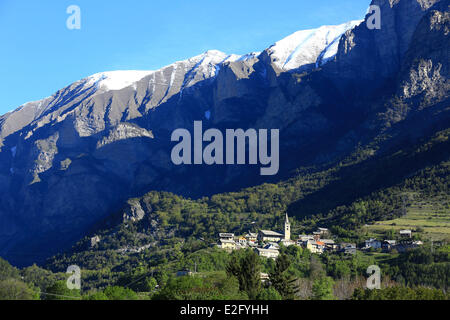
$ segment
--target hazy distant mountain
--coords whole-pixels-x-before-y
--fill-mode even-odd
[[[335,162],[376,137],[385,137],[380,149],[374,151],[373,157],[401,143],[412,142],[426,134],[449,126],[449,0],[374,0],[382,9],[382,30],[369,30],[365,22],[355,21],[341,25],[296,32],[263,51],[240,56],[227,54],[213,50],[187,60],[176,62],[157,71],[116,71],[100,73],[76,82],[41,101],[27,103],[16,110],[0,117],[0,254],[14,263],[23,264],[39,261],[60,249],[68,247],[97,222],[123,207],[125,200],[151,190],[167,190],[187,196],[198,197],[270,181],[259,175],[259,166],[174,166],[170,159],[170,133],[177,128],[192,129],[194,120],[203,120],[204,128],[280,128],[281,149],[280,174],[270,179],[288,178],[295,168]]]

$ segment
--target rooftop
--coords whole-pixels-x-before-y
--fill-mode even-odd
[[[275,253],[279,253],[279,251],[275,249],[270,249],[260,248],[256,248],[256,250],[258,250],[260,252],[266,252]]]
[[[284,235],[274,231],[268,230],[260,230],[260,233],[266,236],[273,236],[280,237],[284,237]]]
[[[234,234],[233,233],[219,233],[219,237],[224,238],[228,238],[232,237],[230,238],[234,237]]]
[[[220,242],[223,243],[235,243],[233,240],[221,239],[220,238]]]

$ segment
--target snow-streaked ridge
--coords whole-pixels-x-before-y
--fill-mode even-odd
[[[255,53],[243,55],[229,54],[216,50],[209,50],[204,53],[185,60],[175,62],[158,70],[129,70],[102,72],[92,75],[84,79],[86,86],[91,86],[95,85],[103,91],[116,90],[120,90],[134,84],[147,76],[163,71],[169,68],[173,68],[169,83],[166,84],[170,87],[173,84],[176,70],[180,66],[184,66],[187,72],[191,76],[186,79],[184,85],[188,86],[189,82],[198,72],[202,73],[204,77],[209,78],[215,77],[223,64],[229,62],[241,61],[255,57]]]
[[[242,55],[229,54],[216,50],[208,50],[202,54],[180,61],[175,62],[158,70],[126,70],[102,72],[91,75],[74,83],[80,84],[86,89],[95,88],[95,94],[115,90],[120,90],[131,86],[133,90],[137,89],[137,82],[148,76],[153,75],[149,80],[149,84],[160,85],[167,85],[167,94],[177,78],[185,74],[178,88],[182,94],[184,89],[202,80],[215,78],[224,64],[232,62],[239,62],[256,59],[261,52],[254,52]],[[345,32],[360,24],[364,20],[359,20],[333,26],[325,26],[315,29],[298,31],[277,42],[266,50],[271,58],[273,64],[285,71],[293,70],[305,65],[311,65],[318,67],[333,58],[337,54],[339,40]],[[49,105],[54,96],[40,100],[26,103],[4,115],[8,116],[21,108],[35,108],[37,115],[45,105]],[[168,70],[171,72],[168,80],[160,75]],[[260,73],[265,76],[265,69]],[[156,89],[152,87],[152,92]]]

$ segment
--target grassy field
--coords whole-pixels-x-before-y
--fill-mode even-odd
[[[364,227],[369,234],[373,234],[375,236],[383,233],[389,230],[393,230],[397,233],[400,229],[410,229],[414,231],[417,230],[424,240],[430,240],[437,241],[446,239],[450,239],[450,195],[443,194],[439,196],[431,199],[413,201],[412,205],[406,207],[406,215],[393,220],[382,221],[378,221],[371,225]]]

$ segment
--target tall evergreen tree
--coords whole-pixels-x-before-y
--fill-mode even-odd
[[[281,296],[285,299],[291,300],[295,298],[295,294],[298,289],[295,284],[296,279],[290,275],[289,275],[287,271],[291,264],[287,255],[283,253],[278,256],[276,261],[275,266],[273,271],[269,273],[269,278],[271,283],[275,289],[279,292]]]
[[[238,279],[239,283],[240,290],[246,292],[250,299],[256,299],[261,290],[261,278],[260,280],[261,266],[259,256],[255,252],[251,250],[247,250],[244,256],[239,259],[234,255],[227,267],[227,274],[234,276]]]

